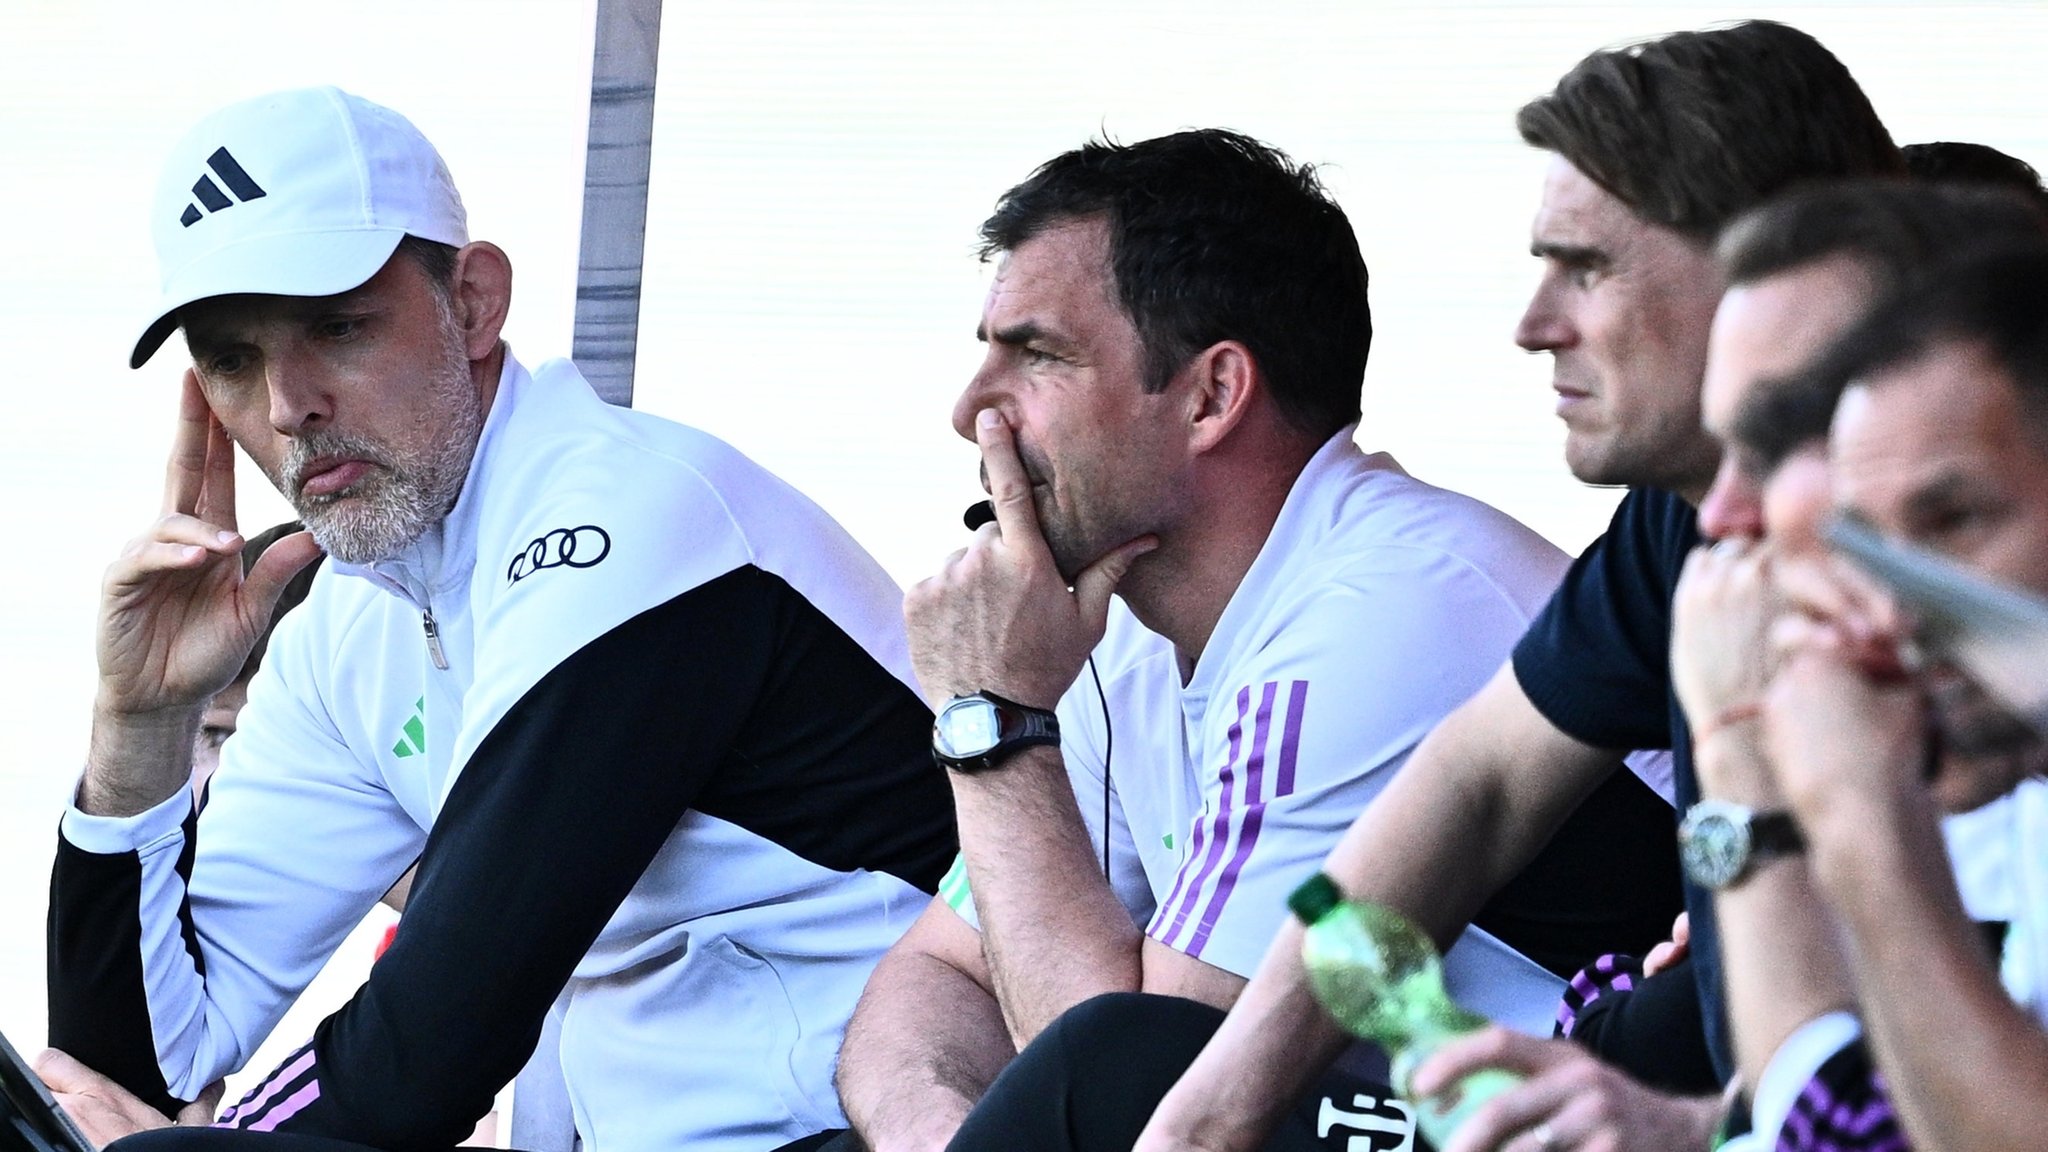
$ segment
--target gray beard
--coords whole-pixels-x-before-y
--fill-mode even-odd
[[[315,432],[294,437],[281,464],[279,485],[318,544],[337,561],[362,565],[390,558],[412,544],[452,509],[466,479],[484,419],[472,385],[468,362],[461,355],[459,337],[451,337],[449,360],[435,368],[424,383],[433,402],[430,407],[448,421],[427,438],[428,449],[408,459],[395,458],[389,445],[350,434]],[[364,459],[376,469],[344,494],[308,497],[299,494],[304,470],[315,458],[337,456]]]

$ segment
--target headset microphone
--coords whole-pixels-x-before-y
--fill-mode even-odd
[[[962,515],[963,522],[968,530],[975,531],[985,524],[995,521],[997,518],[992,500],[983,500],[969,506]]]

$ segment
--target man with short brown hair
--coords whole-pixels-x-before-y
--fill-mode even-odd
[[[1699,540],[1694,505],[1708,489],[1720,453],[1699,419],[1709,328],[1723,285],[1709,245],[1732,215],[1799,180],[1901,172],[1898,152],[1847,69],[1811,36],[1777,23],[1755,21],[1593,53],[1517,117],[1530,144],[1554,152],[1530,245],[1545,269],[1515,338],[1526,350],[1551,353],[1569,466],[1582,480],[1635,485],[1498,674],[1424,741],[1407,771],[1349,832],[1325,866],[1351,895],[1394,904],[1443,940],[1457,929],[1632,747],[1672,747],[1680,806],[1698,798],[1684,716],[1671,692],[1668,665],[1671,593],[1686,555]],[[1309,991],[1299,956],[1300,928],[1287,925],[1222,1030],[1156,1113],[1142,1148],[1250,1149],[1342,1040]],[[1574,1047],[1494,1032],[1453,1055],[1461,1065],[1506,1065],[1530,1078],[1525,1090],[1480,1112],[1473,1138],[1490,1148],[1526,1133],[1547,1150],[1603,1137],[1645,1149],[1705,1141],[1723,1112],[1717,1097],[1680,1098],[1651,1092]],[[1696,984],[1718,1079],[1732,1074],[1721,1022],[1718,958],[1710,906],[1688,887]],[[1454,1065],[1439,1059],[1418,1075],[1417,1092],[1445,1083]]]

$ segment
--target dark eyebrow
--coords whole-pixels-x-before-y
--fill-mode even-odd
[[[978,326],[976,332],[976,340],[1006,345],[1021,345],[1044,337],[1044,331],[1036,322],[1026,321],[1021,323],[996,329],[992,334],[985,325]]]
[[[1970,479],[1951,470],[1945,470],[1925,483],[1917,487],[1907,496],[1905,503],[1910,515],[1922,519],[1931,518],[1942,511],[1959,503],[1967,503],[1972,497],[1975,486]]]
[[[1754,455],[1761,475],[1772,475],[1790,456],[1809,445],[1826,440],[1841,391],[1824,378],[1807,374],[1796,374],[1790,377],[1758,380],[1740,404],[1727,432],[1729,441]]]
[[[1607,266],[1611,261],[1611,257],[1607,252],[1594,247],[1553,242],[1536,241],[1531,244],[1531,255],[1574,267],[1599,268]]]
[[[991,334],[984,324],[976,328],[977,341],[990,342],[1006,346],[1021,346],[1036,343],[1043,345],[1056,345],[1063,343],[1034,321],[1025,321],[1011,326],[998,328]]]

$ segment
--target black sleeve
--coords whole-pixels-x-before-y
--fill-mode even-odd
[[[1709,1056],[1690,957],[1647,978],[1632,957],[1605,957],[1572,979],[1560,1014],[1559,1031],[1648,1087],[1679,1094],[1700,1095],[1718,1092],[1722,1085]]]
[[[171,1096],[151,1039],[138,909],[142,904],[143,869],[136,853],[96,854],[77,848],[60,834],[53,868],[46,931],[48,1043],[100,1072],[166,1116],[187,1104]],[[185,817],[183,847],[175,867],[180,876],[189,879],[194,861],[196,809]],[[186,950],[203,978],[204,962],[189,913],[181,908],[180,921]]]
[[[401,931],[352,1001],[320,1025],[310,1048],[223,1117],[223,1123],[337,1137],[392,1150],[453,1147],[533,1051],[547,1008],[685,812],[736,762],[758,771],[763,748],[801,736],[806,726],[829,726],[876,785],[840,824],[913,828],[912,834],[872,841],[873,866],[925,873],[931,888],[951,853],[950,797],[924,749],[930,716],[919,699],[778,578],[744,567],[630,619],[558,664],[501,719],[464,767],[428,839]],[[814,745],[807,760],[769,767],[768,774],[803,771],[818,764]],[[849,851],[841,831],[833,849]]]
[[[1672,807],[1631,770],[1613,771],[1570,815],[1531,862],[1490,897],[1472,922],[1565,980],[1593,963],[1606,952],[1643,953],[1665,939],[1683,903]]]
[[[1627,750],[1671,747],[1668,706],[1670,600],[1686,555],[1698,541],[1695,511],[1678,496],[1656,489],[1633,489],[1618,506],[1607,532],[1575,561],[1555,594],[1515,647],[1512,659],[1519,684],[1536,709],[1562,732],[1593,746]]]

